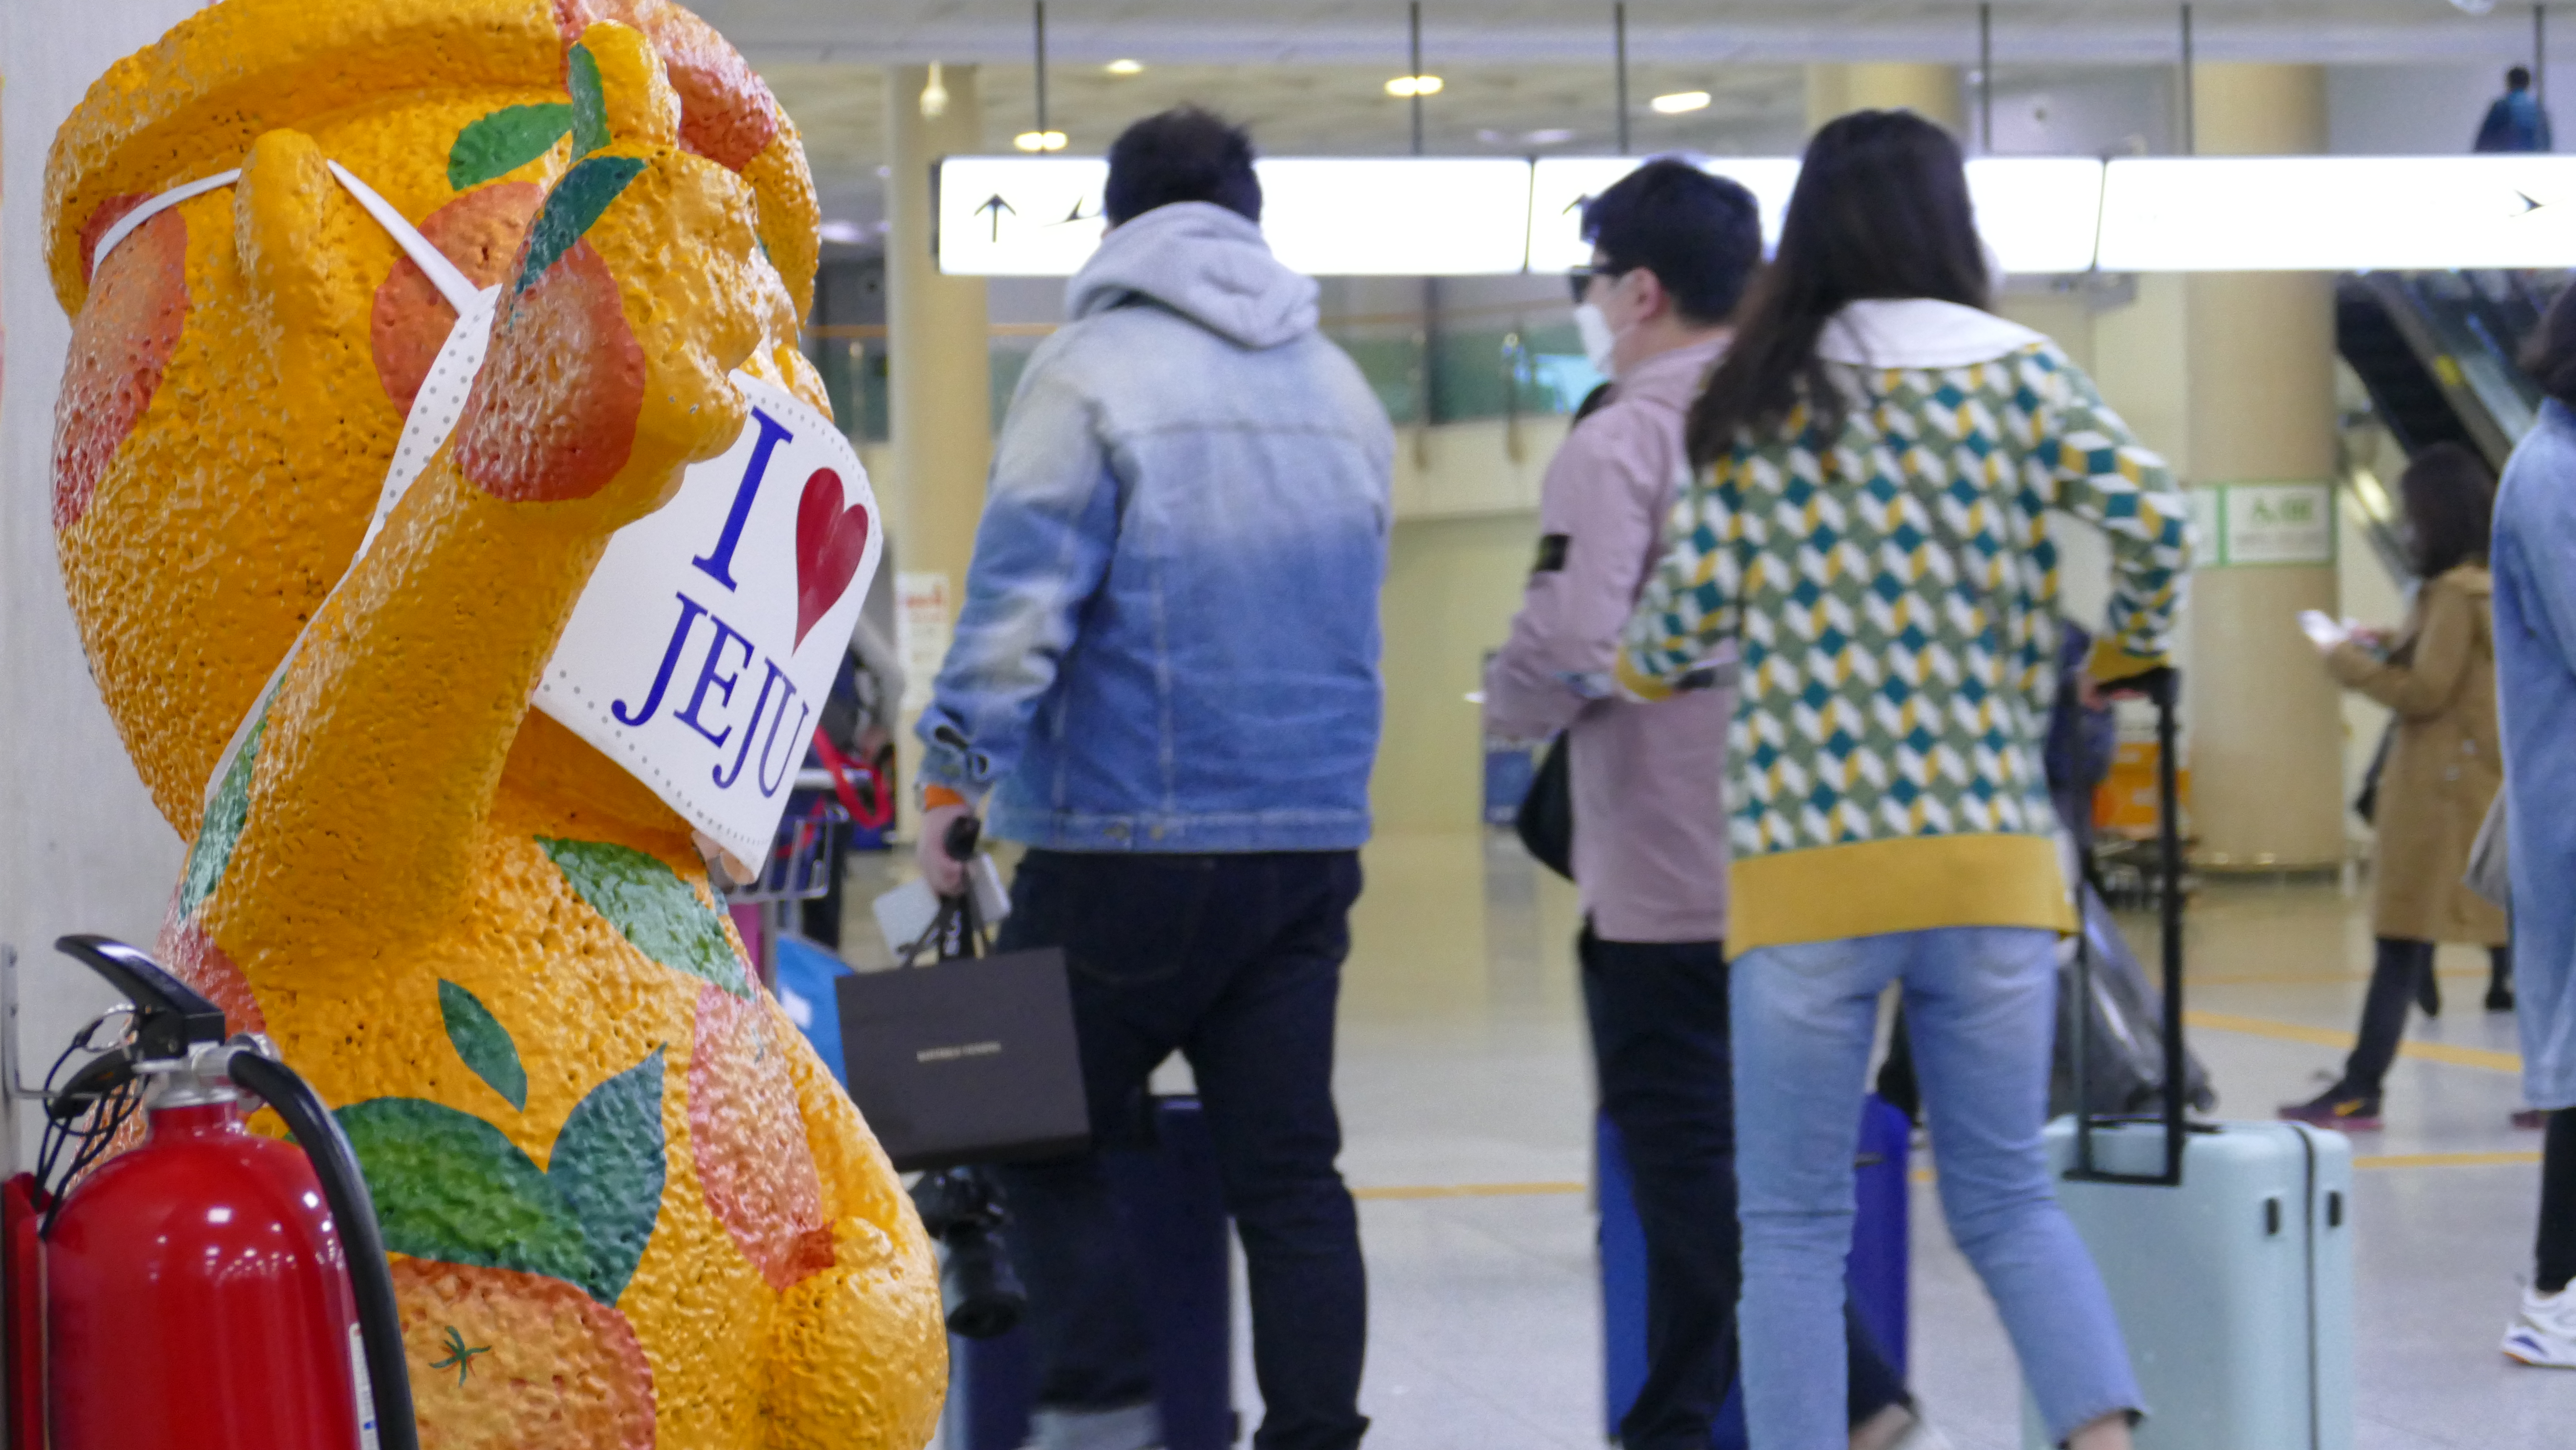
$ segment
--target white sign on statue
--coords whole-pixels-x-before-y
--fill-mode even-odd
[[[538,707],[616,760],[741,861],[764,859],[884,548],[875,502],[859,459],[834,422],[774,384],[738,372],[733,379],[751,407],[750,419],[729,451],[690,468],[672,501],[616,533],[572,614],[535,697]]]

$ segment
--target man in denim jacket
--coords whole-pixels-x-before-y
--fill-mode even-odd
[[[1067,291],[1068,322],[1029,361],[1003,428],[955,638],[918,731],[926,746],[918,859],[935,889],[959,889],[943,837],[989,791],[991,832],[1027,844],[999,947],[1064,947],[1095,1142],[1131,1140],[1148,1074],[1175,1050],[1191,1061],[1248,1265],[1256,1370],[1266,1413],[1258,1450],[1338,1450],[1356,1444],[1366,1300],[1354,1209],[1335,1165],[1341,1138],[1330,1090],[1334,1013],[1381,713],[1378,606],[1390,524],[1391,426],[1356,366],[1317,331],[1316,284],[1276,262],[1259,232],[1260,191],[1246,134],[1186,107],[1136,123],[1113,146],[1104,203],[1111,230]],[[1095,1154],[999,1170],[1042,1363],[1036,1442],[1043,1450],[1143,1450],[1163,1444],[1130,1255]]]

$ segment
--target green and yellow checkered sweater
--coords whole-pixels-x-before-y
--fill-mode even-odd
[[[1942,302],[1859,303],[1840,316],[1819,352],[1853,404],[1840,434],[1826,439],[1802,407],[1771,442],[1743,445],[1699,474],[1676,504],[1666,553],[1629,624],[1618,668],[1627,688],[1652,698],[1727,640],[1737,644],[1741,691],[1731,734],[1731,950],[1947,926],[2072,926],[2041,758],[2057,674],[2059,572],[2043,516],[2058,509],[2102,529],[2115,566],[2109,625],[2093,657],[2096,677],[2111,679],[2162,664],[2190,552],[2187,504],[2161,461],[2138,443],[2081,371],[2046,339],[1986,314]]]

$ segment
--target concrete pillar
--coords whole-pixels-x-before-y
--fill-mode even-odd
[[[0,595],[0,954],[17,957],[20,1017],[0,1027],[16,1033],[21,1071],[36,1076],[83,1021],[105,1007],[116,994],[51,949],[57,935],[99,931],[149,946],[182,867],[182,842],[150,801],[92,682],[58,571],[50,516],[53,413],[71,332],[43,266],[43,167],[55,131],[97,76],[195,10],[199,0],[137,0],[105,7],[83,0],[0,0],[0,315]],[[41,1116],[23,1101],[7,1118],[8,1156],[17,1168],[31,1167]]]
[[[2334,559],[2219,558],[2211,527],[2229,490],[2270,483],[2321,486],[2329,510],[2337,462],[2332,278],[2320,273],[2197,274],[2187,280],[2188,481],[2197,491],[2204,558],[2193,585],[2188,700],[2192,811],[2202,863],[2218,869],[2298,868],[2340,863],[2344,853],[2341,753],[2343,727],[2337,691],[2294,621],[2300,609],[2336,610]],[[2195,69],[2196,138],[2202,154],[2304,154],[2324,151],[2327,141],[2326,74],[2319,66],[2210,64]],[[2249,516],[2241,493],[2229,516],[2241,523]]]
[[[987,301],[983,279],[941,276],[934,259],[931,169],[941,156],[982,150],[982,122],[975,67],[951,65],[940,68],[947,101],[940,116],[924,116],[921,101],[930,70],[922,66],[890,67],[886,94],[889,165],[886,252],[890,378],[891,478],[877,482],[890,517],[891,566],[896,570],[909,685],[898,742],[898,770],[909,783],[919,751],[911,731],[955,617],[984,497],[992,434]],[[945,611],[923,588],[926,574],[945,580]],[[903,811],[909,825],[912,792],[905,789]]]
[[[1806,68],[1806,106],[1809,133],[1841,115],[1864,109],[1910,109],[1948,128],[1954,134],[1964,134],[1965,110],[1962,75],[1958,67],[1934,64],[1876,63],[1812,64]]]

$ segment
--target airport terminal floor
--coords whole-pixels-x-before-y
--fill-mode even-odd
[[[1385,835],[1371,846],[1344,989],[1337,1083],[1370,1276],[1371,1336],[1363,1402],[1372,1450],[1588,1449],[1601,1444],[1600,1297],[1590,1190],[1592,1088],[1571,944],[1577,925],[1572,887],[1536,867],[1508,835]],[[2455,947],[2443,953],[2444,1014],[2410,1020],[2407,1047],[2387,1083],[2385,1131],[2355,1136],[2359,1450],[2439,1450],[2560,1444],[2576,1420],[2576,1374],[2519,1367],[2496,1350],[2530,1260],[2540,1135],[2510,1125],[2520,1101],[2511,1015],[2483,1013],[2484,953]],[[2207,881],[2187,912],[2191,1045],[2210,1070],[2221,1118],[2269,1118],[2278,1104],[2312,1097],[2341,1065],[2369,972],[2368,901],[2321,882]],[[1914,1162],[1911,1385],[1932,1418],[1961,1450],[2017,1450],[2019,1387],[2009,1346],[1989,1301],[1942,1225],[1926,1153]],[[1258,1404],[1240,1323],[1236,1390],[1249,1425]],[[2122,918],[2143,961],[2155,962],[2153,917]]]

